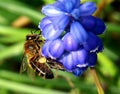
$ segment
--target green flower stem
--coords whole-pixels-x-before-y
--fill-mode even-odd
[[[98,17],[103,9],[105,8],[106,4],[106,0],[102,0],[98,5],[97,11],[95,12],[94,16]]]
[[[95,12],[94,16],[98,17],[98,15],[99,17],[102,11],[103,11],[106,6],[112,2],[114,1],[112,0],[101,0],[99,4],[98,5],[97,11]]]
[[[92,74],[94,78],[95,83],[98,91],[98,94],[104,94],[104,92],[99,80],[95,69],[94,68],[90,68]]]

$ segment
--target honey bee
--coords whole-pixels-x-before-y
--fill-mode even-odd
[[[45,57],[41,55],[41,49],[42,45],[39,44],[43,43],[41,39],[40,41],[40,35],[38,34],[30,34],[26,36],[26,41],[24,45],[24,55],[22,63],[20,69],[20,73],[24,72],[24,71],[28,70],[28,74],[30,75],[34,75],[36,74],[46,79],[53,79],[54,77],[53,70],[52,72],[51,67],[52,69],[56,69],[60,70],[65,71],[65,69],[62,64],[58,63],[57,62],[57,61],[50,58],[45,58]]]

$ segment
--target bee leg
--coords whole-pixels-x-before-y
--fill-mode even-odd
[[[33,65],[36,65],[37,61],[37,60],[39,57],[39,55],[37,53],[35,56],[30,59],[30,65],[29,63],[30,68],[34,70],[35,72],[36,70],[35,71],[36,67]]]

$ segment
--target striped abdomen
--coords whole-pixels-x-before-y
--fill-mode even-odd
[[[37,59],[36,61],[32,61],[32,59],[31,59],[29,64],[31,68],[35,71],[35,73],[42,77],[47,79],[51,79],[54,78],[53,72],[52,71],[48,66],[46,63],[40,63]]]

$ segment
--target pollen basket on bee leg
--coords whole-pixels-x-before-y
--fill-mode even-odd
[[[40,63],[46,63],[46,58],[45,57],[41,57],[39,60]]]

